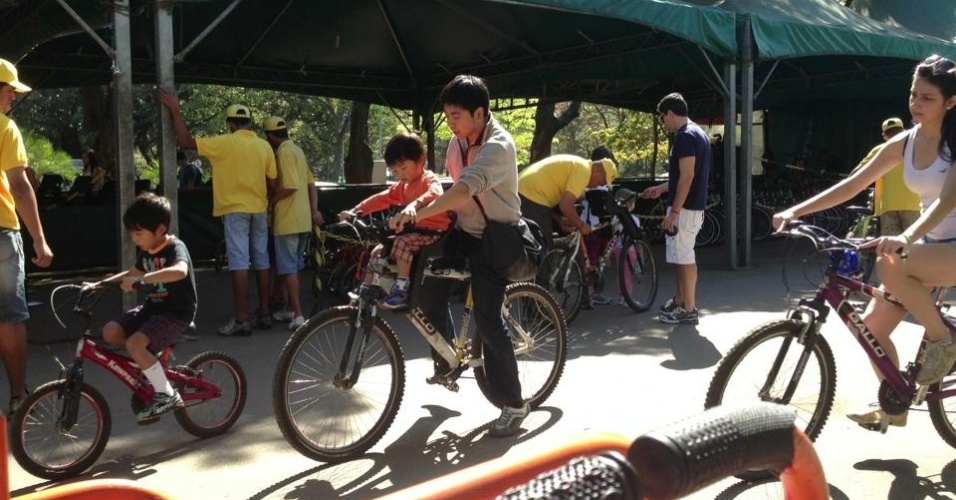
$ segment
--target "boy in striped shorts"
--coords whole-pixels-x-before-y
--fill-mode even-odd
[[[408,287],[413,257],[424,246],[438,240],[437,232],[447,231],[451,220],[444,213],[420,220],[414,218],[415,212],[443,194],[443,189],[437,175],[425,169],[425,149],[421,138],[415,134],[400,133],[392,137],[387,143],[384,154],[385,162],[394,174],[398,182],[389,188],[366,199],[353,208],[340,213],[340,219],[344,220],[356,213],[364,215],[387,209],[395,205],[405,206],[404,212],[414,219],[414,227],[405,229],[406,233],[396,236],[390,255],[397,265],[397,276],[396,283],[388,295],[378,303],[379,308],[392,310],[408,307]],[[377,247],[372,254],[377,256],[382,250]],[[416,228],[427,232],[415,232]]]

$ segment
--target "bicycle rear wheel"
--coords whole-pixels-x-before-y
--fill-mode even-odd
[[[234,358],[222,352],[205,352],[196,356],[186,363],[185,367],[175,369],[188,375],[216,385],[221,392],[219,397],[205,400],[188,400],[190,393],[202,392],[202,389],[188,382],[176,384],[184,400],[185,406],[175,411],[174,416],[181,427],[190,434],[202,438],[212,437],[224,433],[233,426],[242,413],[246,401],[247,391],[246,379],[242,368]]]
[[[57,423],[64,410],[64,403],[75,397],[67,393],[67,382],[63,379],[41,385],[24,400],[20,408],[12,415],[10,425],[10,449],[18,464],[29,473],[35,476],[51,480],[63,479],[81,474],[99,458],[105,448],[111,432],[111,416],[107,403],[99,391],[84,382],[78,390],[78,410],[76,422],[68,429],[64,429]]]
[[[541,286],[531,283],[514,283],[506,288],[502,313],[511,333],[518,366],[518,374],[522,390],[522,398],[533,408],[540,406],[553,392],[562,376],[567,357],[568,341],[567,328],[557,303]],[[499,407],[504,403],[493,398],[483,366],[475,368],[475,377],[481,391],[492,404]],[[475,341],[476,356],[481,356],[483,345],[480,341]]]
[[[405,377],[404,357],[395,333],[385,321],[376,317],[372,323],[364,346],[359,345],[365,336],[362,330],[355,331],[353,325],[357,310],[352,307],[337,307],[326,311],[309,320],[292,335],[279,356],[273,383],[273,408],[278,425],[284,437],[297,451],[310,458],[327,462],[339,462],[359,456],[378,442],[395,420],[403,396]],[[358,357],[360,373],[354,376],[351,371]],[[354,343],[348,352],[350,336]]]
[[[799,339],[804,324],[794,320],[782,320],[761,325],[746,335],[726,354],[715,372],[706,395],[705,408],[726,404],[740,405],[760,401],[787,405],[796,411],[797,423],[811,440],[816,439],[827,420],[834,401],[836,382],[835,364],[832,352],[824,338],[818,335],[812,336],[812,345],[807,345]],[[767,477],[767,471],[754,471],[738,475],[741,479],[755,479]]]
[[[927,398],[928,412],[934,427],[941,438],[952,447],[956,448],[956,398],[945,398],[937,399]],[[929,393],[934,396],[945,390],[951,390],[956,383],[956,374],[950,373],[941,381],[931,386]]]
[[[649,245],[643,240],[635,240],[625,239],[618,255],[618,284],[620,292],[628,306],[636,312],[643,312],[650,308],[656,298],[658,283],[658,279],[655,261]]]
[[[567,261],[570,250],[566,247],[560,246],[548,251],[540,264],[535,282],[545,288],[553,297],[564,317],[566,324],[570,324],[579,313],[586,289],[583,270],[577,259],[568,262],[568,272],[565,279],[563,263]]]

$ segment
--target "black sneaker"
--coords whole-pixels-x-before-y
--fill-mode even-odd
[[[659,309],[659,312],[664,313],[670,313],[674,311],[680,304],[676,303],[674,296],[665,302]]]
[[[258,315],[255,325],[256,328],[262,330],[268,330],[272,328],[272,318],[270,314],[267,313]]]
[[[672,312],[663,312],[659,314],[659,320],[664,323],[669,324],[691,324],[695,325],[699,323],[699,314],[697,309],[690,311],[685,310],[682,306],[677,306]]]
[[[523,421],[528,415],[530,410],[529,406],[526,402],[522,407],[518,408],[503,406],[501,414],[496,420],[487,434],[492,437],[508,437],[517,434]]]
[[[160,415],[178,408],[182,408],[184,404],[178,392],[174,390],[174,394],[170,395],[163,392],[159,392],[155,393],[150,403],[137,414],[137,420],[141,422],[151,421]]]

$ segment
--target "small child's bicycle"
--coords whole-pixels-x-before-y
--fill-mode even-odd
[[[45,479],[60,479],[80,474],[94,463],[105,449],[111,430],[111,414],[105,399],[99,391],[84,381],[84,361],[89,360],[101,366],[132,391],[131,405],[133,413],[137,413],[151,401],[154,389],[132,359],[106,349],[92,340],[90,325],[92,318],[91,310],[102,296],[102,288],[70,284],[57,287],[51,294],[50,304],[55,304],[55,295],[64,290],[78,290],[72,313],[83,318],[84,326],[77,344],[72,365],[65,367],[60,363],[61,373],[58,379],[41,385],[25,399],[10,421],[10,448],[17,462],[29,473]],[[203,352],[183,365],[168,367],[173,347],[168,345],[157,356],[170,382],[180,394],[185,406],[172,412],[180,426],[190,434],[202,438],[219,435],[231,428],[240,416],[245,404],[247,387],[244,373],[235,358],[220,352]],[[55,319],[66,328],[55,309],[51,306]]]

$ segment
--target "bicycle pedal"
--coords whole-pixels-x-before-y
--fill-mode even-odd
[[[140,426],[146,426],[151,425],[157,423],[160,419],[159,415],[151,418],[141,420],[137,419],[137,424]]]

